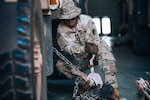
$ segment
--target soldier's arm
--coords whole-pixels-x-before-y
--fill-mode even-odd
[[[86,42],[89,43],[93,43],[98,45],[99,41],[100,43],[100,38],[96,28],[95,24],[92,20],[92,18],[88,23],[88,27],[86,33]]]
[[[75,42],[71,39],[64,33],[58,33],[57,40],[58,45],[60,46],[61,50],[67,52],[72,55],[75,56],[86,56],[87,54],[85,52],[85,46],[82,46]]]

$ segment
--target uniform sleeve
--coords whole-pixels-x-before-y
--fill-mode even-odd
[[[91,43],[96,43],[94,44],[98,45],[98,49],[99,49],[98,54],[98,56],[99,54],[98,59],[102,59],[115,60],[115,59],[112,53],[111,52],[111,47],[109,47],[105,41],[101,39],[97,32],[96,26],[95,25],[93,21],[91,21],[91,23],[90,21],[88,25],[90,26],[87,28],[86,38],[86,42]]]
[[[86,35],[86,42],[89,43],[94,43],[98,45],[99,41],[100,43],[100,38],[97,31],[96,27],[93,21],[91,21],[93,20],[89,21],[87,30]]]
[[[70,39],[68,35],[66,35],[68,34],[60,31],[58,31],[57,42],[61,49],[63,51],[67,52],[71,55],[76,56],[74,57],[80,56],[84,56],[86,54],[84,49],[85,47],[80,45],[72,40],[73,39]]]

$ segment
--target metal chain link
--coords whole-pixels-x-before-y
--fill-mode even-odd
[[[81,72],[80,71],[80,70],[77,69],[76,66],[75,66],[64,56],[54,47],[52,47],[54,53],[55,51],[56,55],[60,57],[68,66],[72,68],[75,73],[76,71],[76,74]],[[79,99],[80,100],[80,99],[79,95],[78,97],[77,94],[79,87],[78,88],[79,81],[79,77],[77,77],[75,81],[75,84],[73,94],[73,98],[77,98],[75,99],[79,98]]]
[[[55,52],[57,55],[58,56],[64,61],[65,61],[65,62],[69,67],[73,68],[77,67],[75,66],[64,56],[54,47],[52,47],[54,53]]]
[[[80,100],[80,96],[77,96],[77,94],[79,87],[78,88],[79,81],[79,77],[77,77],[75,81],[74,91],[73,92],[73,97],[72,95],[73,99],[78,100],[79,99]]]
[[[56,55],[60,57],[62,61],[63,60],[70,68],[71,66],[71,70],[74,75],[81,76],[86,82],[87,78],[84,73],[80,71],[78,67],[74,65],[64,56],[54,47],[52,47],[54,53],[55,51]]]
[[[95,93],[97,92],[93,90],[95,89],[91,89],[90,91],[83,92],[85,93],[79,95],[78,97],[77,93],[79,88],[78,86],[79,82],[79,77],[77,76],[76,81],[75,79],[75,84],[73,94],[73,96],[72,96],[74,100],[102,100],[98,98],[100,98],[98,94],[99,93]],[[55,51],[56,55],[60,57],[68,66],[72,68],[72,70],[75,74],[81,76],[84,80],[85,77],[81,74],[83,73],[74,65],[64,56],[54,47],[52,47],[54,53]]]

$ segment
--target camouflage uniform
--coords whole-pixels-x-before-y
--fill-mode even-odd
[[[80,70],[84,70],[84,68],[87,68],[88,70],[87,64],[88,66],[88,60],[85,59],[88,58],[88,54],[85,51],[85,47],[86,43],[94,43],[98,45],[98,52],[96,55],[96,59],[98,63],[98,64],[103,72],[105,77],[105,83],[109,83],[110,84],[115,88],[117,88],[118,87],[117,82],[116,74],[115,59],[111,52],[111,48],[106,44],[106,42],[101,39],[98,34],[94,23],[91,17],[87,15],[81,14],[80,16],[79,14],[78,21],[76,27],[72,28],[67,27],[62,21],[59,25],[57,31],[57,41],[62,51],[66,52],[71,56],[72,60],[70,58],[69,60],[73,61],[73,59],[79,59],[76,61],[82,62],[83,60],[83,63],[81,64],[73,63],[77,65],[77,66],[80,65]],[[72,73],[67,66],[63,68],[59,66],[64,63],[63,62],[59,60],[56,65],[59,71],[63,73],[69,78],[73,78],[74,76],[75,75],[70,73]]]

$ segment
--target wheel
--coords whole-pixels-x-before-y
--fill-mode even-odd
[[[42,14],[39,0],[19,0],[15,3],[7,3],[3,1],[0,1],[0,7],[3,13],[0,16],[0,21],[4,23],[0,23],[0,28],[2,29],[2,33],[0,36],[1,43],[0,44],[0,100],[47,100],[46,81],[46,75],[44,75],[45,71],[43,58],[45,58],[45,46],[43,41],[44,39],[43,25]]]

